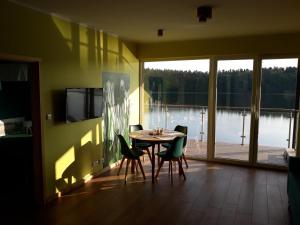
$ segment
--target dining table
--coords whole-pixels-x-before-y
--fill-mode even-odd
[[[132,140],[132,148],[135,149],[135,144],[136,140],[143,141],[150,143],[152,147],[152,158],[151,156],[152,164],[152,183],[155,183],[155,147],[156,145],[159,153],[160,150],[160,145],[163,143],[167,143],[171,142],[177,137],[182,137],[186,136],[185,134],[177,131],[169,130],[163,130],[163,131],[159,133],[154,130],[140,130],[129,133],[129,136]]]

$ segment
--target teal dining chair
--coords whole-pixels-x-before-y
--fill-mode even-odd
[[[152,159],[149,148],[150,146],[151,148],[152,144],[148,142],[139,140],[136,140],[135,143],[135,148],[139,149],[146,152],[148,155],[151,163],[152,163]],[[129,131],[130,133],[136,131],[143,130],[143,128],[141,124],[137,124],[135,125],[130,125],[129,127]]]
[[[175,131],[177,131],[185,134],[186,136],[184,137],[183,148],[183,152],[181,160],[182,162],[182,158],[184,160],[186,167],[187,168],[188,168],[188,164],[184,153],[185,153],[185,148],[187,143],[187,139],[188,127],[186,126],[177,125],[174,130]],[[165,143],[161,145],[167,149],[170,148],[171,144],[169,143]]]
[[[124,164],[125,159],[127,159],[127,161],[125,173],[125,185],[127,181],[127,175],[128,169],[130,162],[134,162],[135,164],[136,160],[140,168],[144,179],[146,179],[145,173],[144,172],[143,167],[140,160],[140,156],[144,155],[143,151],[142,151],[138,149],[134,150],[129,148],[127,143],[123,136],[120,134],[117,135],[117,136],[120,142],[121,148],[121,153],[123,156],[117,175],[119,176],[120,172],[122,168],[123,162]]]
[[[177,137],[170,143],[170,147],[165,151],[163,151],[159,153],[157,153],[158,157],[161,159],[160,162],[155,178],[157,178],[162,167],[165,161],[169,161],[169,168],[171,172],[171,181],[173,184],[173,175],[172,162],[174,161],[178,163],[179,169],[179,175],[183,175],[185,181],[186,179],[186,177],[184,172],[182,166],[181,158],[183,153],[184,137]]]

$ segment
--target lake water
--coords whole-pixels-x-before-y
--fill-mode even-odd
[[[207,117],[208,119],[207,109],[191,108],[185,108],[169,107],[167,111],[163,110],[156,106],[151,112],[144,112],[144,129],[151,129],[161,127],[165,129],[173,129],[177,125],[188,126],[188,139],[201,140],[202,137],[205,142],[207,139]],[[260,116],[259,127],[259,136],[258,141],[259,145],[285,148],[288,147],[288,143],[286,139],[288,139],[290,118],[289,118],[287,113],[266,112]],[[216,142],[221,142],[235,144],[241,144],[242,140],[243,120],[242,111],[222,110],[217,110],[216,117]],[[250,112],[246,112],[245,121],[245,127],[244,132],[245,136],[244,144],[249,144],[250,124]],[[291,133],[293,129],[293,118],[292,120]],[[203,130],[204,134],[201,137],[201,132]],[[203,114],[203,124],[202,121],[202,112]]]

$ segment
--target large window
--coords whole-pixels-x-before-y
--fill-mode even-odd
[[[200,60],[188,60],[170,61],[148,62],[144,63],[143,79],[144,85],[144,118],[143,123],[145,128],[152,129],[160,127],[171,130],[177,125],[188,126],[188,138],[185,155],[196,158],[207,156],[207,118],[208,112],[207,108],[208,104],[209,59],[202,59]]]
[[[207,158],[222,161],[228,160],[245,164],[264,164],[280,166],[287,166],[286,152],[295,156],[297,122],[299,106],[299,97],[298,58],[259,59],[259,57],[253,58],[213,59],[185,60],[149,62],[144,63],[142,81],[144,86],[143,105],[143,124],[146,129],[162,128],[172,130],[177,125],[188,126],[188,140],[185,154],[190,158]]]

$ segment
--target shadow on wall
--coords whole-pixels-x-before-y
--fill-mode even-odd
[[[68,158],[63,158],[56,162],[56,169],[60,169],[61,166],[65,166],[68,160],[75,160],[71,164],[62,171],[61,176],[56,179],[55,183],[56,187],[59,192],[65,193],[72,189],[72,187],[79,185],[91,178],[94,173],[94,170],[101,166],[98,160],[94,161],[94,157],[91,149],[97,147],[92,145],[94,144],[90,141],[86,143],[86,144],[79,148],[71,148],[64,157],[70,157]],[[97,162],[97,164],[92,165],[94,164],[92,163]],[[56,172],[60,173],[59,171]]]
[[[56,191],[64,193],[68,192],[71,188],[80,184],[90,179],[93,175],[97,175],[97,174],[102,167],[101,156],[100,152],[102,151],[102,143],[100,143],[100,139],[95,135],[99,134],[99,125],[97,125],[95,134],[92,130],[89,131],[82,137],[80,142],[70,148],[56,161],[55,166],[55,173],[56,177],[55,184],[57,190]],[[95,151],[95,149],[100,149],[100,151]]]

